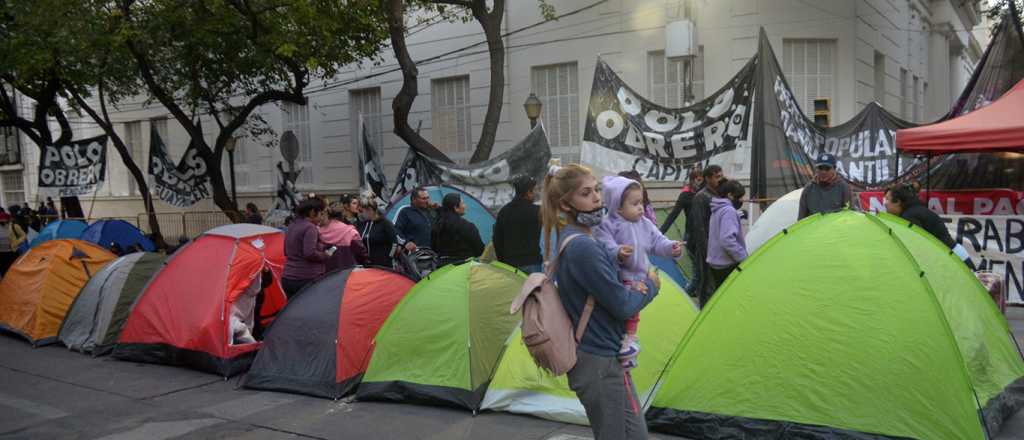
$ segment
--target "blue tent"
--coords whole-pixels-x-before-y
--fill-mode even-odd
[[[431,199],[435,203],[440,203],[445,194],[456,193],[461,195],[462,199],[466,206],[466,210],[464,218],[474,224],[479,231],[481,238],[485,245],[490,243],[492,238],[492,233],[495,221],[495,216],[477,199],[465,192],[453,187],[443,185],[426,187]],[[399,209],[410,204],[409,196],[406,195],[389,206],[386,217],[393,222],[396,220]]]
[[[145,236],[142,231],[133,225],[123,220],[99,220],[88,226],[82,233],[80,239],[94,243],[104,248],[109,248],[112,243],[117,243],[121,249],[127,252],[132,246],[138,244],[145,252],[154,252],[156,248],[150,239]]]
[[[688,288],[688,281],[681,269],[674,259],[666,257],[662,257],[650,254],[649,259],[653,266],[667,275],[681,287],[685,289]]]
[[[33,240],[26,245],[23,243],[18,250],[22,254],[29,249],[49,240],[69,238],[76,239],[80,238],[83,232],[88,226],[85,222],[78,220],[62,220],[52,222],[45,226]]]

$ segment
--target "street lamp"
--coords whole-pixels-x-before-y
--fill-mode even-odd
[[[535,127],[537,120],[540,116],[543,104],[535,94],[536,93],[531,93],[524,103],[524,109],[530,121],[530,125],[531,129]]]
[[[237,195],[236,188],[235,169],[234,152],[238,137],[230,137],[225,144],[225,149],[228,153],[229,159],[229,169],[231,180],[232,199],[237,207]]]

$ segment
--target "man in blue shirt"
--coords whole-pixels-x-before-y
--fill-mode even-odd
[[[395,226],[399,236],[400,240],[404,240],[404,245],[407,251],[413,252],[420,247],[430,247],[431,239],[431,231],[436,215],[431,206],[431,201],[428,191],[422,186],[414,189],[410,194],[410,205],[400,209],[396,217]]]

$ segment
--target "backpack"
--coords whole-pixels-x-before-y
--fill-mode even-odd
[[[522,310],[522,339],[535,363],[540,367],[557,376],[565,374],[574,367],[577,361],[576,349],[584,333],[594,307],[594,296],[588,295],[585,306],[575,331],[560,298],[554,280],[559,257],[570,242],[583,234],[577,234],[567,237],[546,269],[545,273],[533,273],[528,277],[519,294],[512,303],[510,314]]]

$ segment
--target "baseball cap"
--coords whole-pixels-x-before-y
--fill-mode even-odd
[[[818,155],[815,163],[815,167],[822,166],[827,166],[835,168],[837,161],[836,157],[832,154],[823,152]]]

